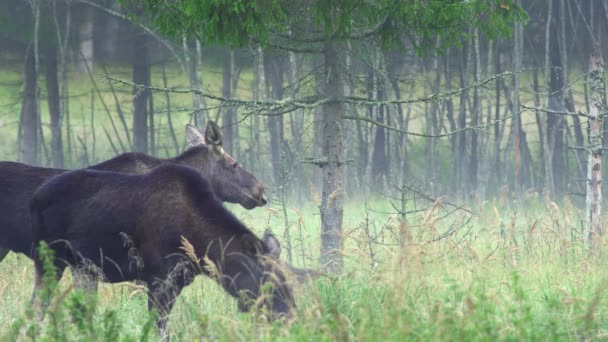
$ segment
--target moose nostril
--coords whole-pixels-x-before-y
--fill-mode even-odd
[[[265,196],[265,195],[262,194],[260,201],[262,205],[266,205],[267,204],[267,200]]]

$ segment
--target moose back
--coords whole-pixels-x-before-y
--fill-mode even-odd
[[[204,134],[190,124],[186,128],[186,136],[189,149],[175,158],[163,160],[139,153],[126,153],[91,167],[93,169],[139,174],[143,174],[161,165],[170,164],[180,164],[194,167],[207,179],[216,195],[223,201],[238,203],[248,209],[266,204],[263,186],[254,176],[244,169],[222,149],[222,136],[220,128],[210,120]],[[10,250],[30,256],[32,251],[31,227],[28,204],[35,190],[48,179],[66,171],[62,169],[41,168],[13,162],[0,162],[0,262]]]

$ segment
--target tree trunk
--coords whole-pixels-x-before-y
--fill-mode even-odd
[[[453,193],[457,193],[459,189],[458,188],[457,171],[458,173],[458,149],[459,135],[456,134],[449,137],[451,148],[451,171],[449,177],[449,190]],[[448,49],[443,59],[446,87],[446,91],[449,92],[452,90],[452,69],[450,63],[450,58],[452,49]],[[455,131],[457,127],[454,108],[454,102],[450,96],[446,100],[446,114],[448,121],[450,131]]]
[[[382,189],[388,175],[388,171],[389,167],[386,154],[387,142],[386,129],[376,125],[375,130],[374,149],[373,147],[371,166],[372,184],[378,189]],[[372,70],[374,82],[372,86],[376,91],[376,100],[381,101],[385,100],[385,89],[382,74],[384,71],[383,64],[383,58],[379,57],[381,53],[377,51],[376,66],[377,70]],[[376,116],[374,119],[381,124],[385,124],[385,106],[380,105],[372,107]]]
[[[501,170],[502,170],[500,154],[501,156],[501,144],[502,140],[500,119],[501,115],[501,104],[500,97],[502,81],[497,79],[495,93],[495,114],[494,118],[495,122],[494,127],[494,166],[493,166],[495,174],[494,181],[496,193],[499,191],[503,179]],[[495,71],[497,74],[501,73],[501,46],[499,40],[496,45],[496,64]]]
[[[78,34],[78,42],[79,46],[78,48],[77,65],[80,72],[87,73],[89,69],[93,73],[94,49],[94,19],[95,9],[90,6],[84,6],[82,9],[83,14],[81,27]]]
[[[476,192],[478,183],[478,168],[479,160],[478,133],[476,129],[471,132],[471,149],[469,161],[469,170],[468,170],[470,179],[471,189]],[[474,69],[474,79],[475,83],[479,83],[481,80],[481,56],[479,46],[479,33],[477,29],[475,29],[473,38],[474,60],[475,58]],[[475,126],[479,125],[479,121],[482,116],[481,99],[481,90],[479,86],[474,88],[473,103],[473,107],[471,119],[471,124]]]
[[[231,151],[232,155],[236,160],[240,160],[240,141],[239,124],[238,113],[236,107],[230,108],[232,115],[232,119],[233,139]],[[237,97],[237,90],[238,84],[240,77],[240,72],[242,69],[237,69],[235,57],[235,50],[232,50],[230,55],[231,61],[231,89],[230,91],[233,97]]]
[[[281,158],[280,154],[283,141],[283,115],[273,115],[268,117],[267,123],[270,137],[271,165],[274,183],[279,185],[280,175],[280,162]],[[284,89],[283,84],[284,76],[283,63],[280,56],[274,54],[267,54],[265,69],[270,80],[272,91],[272,96],[273,100],[281,100],[284,95]]]
[[[398,143],[395,144],[395,161],[401,171],[397,174],[392,176],[398,179],[397,177],[401,177],[403,183],[409,172],[409,167],[407,143],[407,135],[401,134],[394,138]],[[389,57],[387,63],[387,71],[390,76],[388,81],[392,89],[395,100],[400,100],[402,99],[399,81],[401,58],[401,54],[397,52],[389,53]],[[397,121],[401,130],[407,130],[407,126],[405,120],[405,115],[402,104],[396,104],[397,116],[396,122]]]
[[[515,172],[514,183],[516,192],[520,195],[523,191],[524,185],[524,174],[522,165],[523,147],[523,135],[521,121],[521,116],[517,114],[520,112],[520,97],[519,93],[520,85],[520,77],[519,72],[522,66],[522,61],[521,40],[524,38],[520,36],[520,31],[517,24],[515,24],[513,43],[513,68],[515,72],[513,76],[513,94],[511,111],[513,115],[512,123],[514,127],[512,130],[514,135],[514,166]]]
[[[551,155],[552,171],[555,191],[563,194],[566,190],[566,174],[564,174],[565,165],[564,154],[564,135],[565,121],[564,117],[557,114],[547,113],[547,136],[548,145],[551,150]],[[547,108],[551,111],[560,112],[564,111],[563,98],[564,78],[562,61],[559,46],[559,38],[558,34],[552,34],[550,41],[550,75],[548,103]],[[559,26],[557,20],[559,16],[560,9],[558,5],[551,20],[551,31],[555,33],[559,32]]]
[[[303,152],[302,149],[304,135],[303,131],[304,127],[304,111],[298,110],[290,113],[292,138],[294,142],[294,154],[293,159],[295,163],[300,159]],[[298,67],[295,53],[291,50],[288,54],[289,68],[287,73],[289,86],[291,90],[289,95],[295,99],[298,94],[298,88],[296,85],[298,73]],[[302,183],[305,178],[302,168],[295,165],[293,165],[295,179],[300,180],[294,187],[295,193],[299,201],[297,202],[302,202],[303,198],[301,190],[307,186]]]
[[[24,65],[24,87],[21,112],[22,137],[21,150],[21,161],[30,165],[38,165],[39,161],[39,116],[37,96],[37,78],[35,64],[35,54],[33,49],[29,48],[26,53],[26,57]]]
[[[264,54],[262,49],[258,44],[254,48],[254,63],[253,94],[253,100],[265,100],[264,90],[265,80],[264,62],[263,64]],[[250,161],[250,167],[256,174],[260,171],[258,162],[260,158],[260,128],[259,130],[260,123],[260,119],[258,115],[252,115],[251,120],[251,132]]]
[[[150,93],[149,89],[142,89],[134,88],[134,94],[133,137],[134,140],[133,145],[136,152],[148,153],[148,97]],[[146,35],[141,29],[134,29],[134,38],[133,83],[148,86],[150,85],[150,67]]]
[[[47,44],[45,51],[46,67],[46,85],[48,97],[48,104],[50,117],[51,135],[51,142],[52,164],[55,168],[64,168],[64,159],[62,141],[61,120],[60,101],[57,64],[57,47],[53,44]]]
[[[544,176],[546,167],[545,164],[545,153],[546,147],[544,130],[544,124],[542,118],[542,114],[539,110],[535,111],[535,116],[538,133],[539,140],[538,153],[539,151],[540,176],[538,177],[540,181],[537,185],[540,189],[545,188],[546,180]],[[536,68],[533,72],[533,83],[534,99],[534,103],[536,107],[540,107],[540,89],[538,75],[538,71]]]
[[[552,145],[553,141],[549,128],[549,113],[547,116],[545,128],[546,138],[544,139],[545,147],[545,159],[544,163],[545,167],[545,190],[550,193],[554,191],[555,185],[553,170],[553,156],[554,150]],[[544,76],[545,86],[549,94],[551,93],[549,84],[551,83],[551,41],[552,33],[551,25],[553,14],[553,0],[548,0],[548,10],[545,28],[545,59],[544,63],[545,67],[545,74]]]
[[[202,49],[200,41],[197,39],[195,40],[196,50],[196,68],[198,71],[195,76],[196,85],[199,90],[203,91],[203,68]],[[195,116],[195,125],[199,127],[204,127],[204,114],[207,113],[206,108],[205,98],[198,94],[199,100],[199,110]]]
[[[198,79],[198,53],[196,58],[194,58],[194,53],[190,51],[189,41],[185,35],[182,39],[182,46],[184,51],[185,61],[188,73],[188,79],[190,88],[193,89],[201,90],[202,83]],[[193,119],[194,117],[194,125],[197,126],[202,127],[202,108],[203,110],[202,102],[203,100],[200,94],[192,93],[192,104],[194,112]]]
[[[590,75],[591,105],[589,115],[588,127],[589,153],[587,168],[587,192],[586,201],[588,232],[588,241],[589,245],[592,249],[596,248],[603,234],[601,223],[602,189],[601,178],[601,164],[603,145],[602,123],[603,119],[602,114],[606,109],[606,104],[603,74],[603,63],[601,55],[598,51],[591,59],[590,64]]]
[[[234,57],[233,50],[226,48],[224,52],[223,61],[222,95],[223,97],[228,98],[232,97],[232,79],[234,71]],[[234,126],[235,122],[234,107],[225,107],[223,114],[223,147],[229,154],[233,154],[234,134]]]
[[[483,151],[483,162],[479,176],[479,190],[478,192],[482,198],[486,198],[489,195],[488,190],[490,180],[491,146],[492,131],[489,128],[483,138],[480,149]],[[493,60],[494,56],[493,41],[489,40],[487,49],[486,78],[491,78],[493,74]],[[490,124],[492,120],[492,114],[491,91],[486,91],[486,124]]]
[[[428,138],[431,142],[431,156],[430,154],[431,163],[430,174],[432,178],[431,187],[431,192],[432,196],[437,196],[440,190],[440,181],[441,167],[439,151],[439,146],[440,140],[436,137]],[[442,104],[438,102],[433,102],[430,107],[431,120],[430,125],[432,129],[431,133],[435,136],[440,134],[441,130],[443,117],[442,112]],[[432,91],[433,94],[438,94],[442,91],[440,89],[441,83],[441,74],[440,69],[439,56],[435,54],[433,61],[434,81]],[[436,43],[440,47],[440,40],[438,37]]]
[[[457,161],[457,175],[456,177],[459,190],[462,197],[467,196],[469,189],[464,177],[467,143],[467,135],[465,131],[458,133],[458,153],[456,163]],[[466,43],[462,51],[462,61],[460,67],[460,87],[464,88],[468,86],[468,65],[470,64],[467,51],[471,48]],[[463,91],[460,96],[460,108],[458,118],[458,128],[463,130],[466,126],[466,117],[467,109],[466,105],[467,99],[467,92]]]
[[[343,183],[343,163],[342,119],[344,112],[344,103],[337,101],[331,101],[323,105],[323,152],[326,162],[323,166],[323,188],[320,212],[321,216],[322,230],[321,263],[330,271],[335,274],[340,274],[343,266],[342,249],[342,231],[344,194]],[[326,41],[324,48],[324,76],[325,84],[324,95],[330,98],[337,98],[343,96],[344,88],[344,82],[342,72],[342,62],[339,57],[339,53],[344,50],[342,44],[332,41]]]

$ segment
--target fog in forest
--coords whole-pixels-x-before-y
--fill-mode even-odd
[[[249,12],[250,1],[242,17],[234,15],[222,18],[211,28],[189,17],[166,18],[185,1],[124,0],[3,0],[0,4],[0,160],[58,169],[84,169],[128,152],[139,152],[161,160],[175,158],[189,148],[187,125],[198,127],[202,142],[210,121],[221,127],[221,149],[264,185],[266,207],[247,211],[234,204],[227,205],[259,235],[268,228],[282,239],[284,259],[301,266],[319,266],[336,275],[355,266],[359,253],[370,270],[389,265],[385,249],[402,256],[404,246],[470,242],[488,233],[487,258],[496,243],[504,248],[503,267],[519,257],[510,254],[527,244],[526,234],[533,234],[537,208],[567,241],[593,246],[593,234],[602,235],[600,211],[603,150],[608,144],[608,120],[602,120],[607,110],[604,61],[608,53],[608,0],[543,0],[493,1],[469,22],[450,19],[461,12],[432,8],[434,15],[378,12],[363,0],[360,14],[345,3],[326,11],[314,1],[276,2],[284,12],[258,30]],[[326,21],[326,12],[352,14],[345,20]],[[434,254],[437,261],[455,250],[449,247]],[[229,29],[252,19],[247,29]],[[514,228],[524,215],[525,227]],[[217,29],[218,34],[202,36]]]

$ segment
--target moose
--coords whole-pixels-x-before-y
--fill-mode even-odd
[[[140,281],[147,285],[149,309],[156,309],[159,314],[157,324],[163,338],[168,339],[169,333],[167,319],[176,298],[182,289],[193,281],[194,276],[201,273],[213,278],[231,295],[237,298],[239,310],[246,311],[253,307],[266,309],[272,319],[283,316],[289,317],[295,305],[290,285],[286,281],[286,274],[274,259],[280,252],[279,242],[268,234],[262,241],[229,212],[215,196],[211,184],[191,167],[167,163],[143,175],[137,175],[86,169],[67,172],[52,178],[36,191],[30,203],[33,239],[36,246],[44,241],[55,254],[54,265],[58,279],[67,265],[90,278],[100,276],[106,282]],[[34,252],[36,288],[43,282],[43,262],[39,253]],[[263,294],[264,283],[270,285],[269,297]]]
[[[188,165],[195,168],[209,181],[214,192],[223,201],[237,203],[248,209],[266,204],[263,185],[254,176],[244,169],[222,149],[222,132],[215,122],[209,121],[204,134],[192,125],[186,125],[186,141],[189,148],[179,156],[171,159],[159,159],[140,153],[126,153],[91,167],[89,169],[112,171],[136,174],[144,174],[161,165],[172,164]],[[37,167],[13,162],[0,162],[0,261],[11,251],[24,254],[31,258],[32,248],[32,235],[28,204],[35,190],[47,180],[67,170]]]

